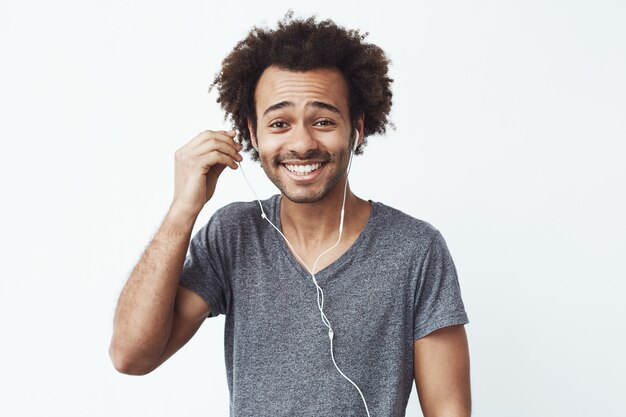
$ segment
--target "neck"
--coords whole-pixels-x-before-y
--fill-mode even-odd
[[[301,247],[314,247],[336,241],[339,235],[339,228],[345,180],[343,180],[326,196],[322,200],[312,203],[296,203],[283,196],[281,198],[281,208],[280,212],[282,229],[292,243]],[[356,214],[363,205],[368,203],[353,194],[348,185],[346,194],[343,235],[348,234],[352,229],[358,216]]]

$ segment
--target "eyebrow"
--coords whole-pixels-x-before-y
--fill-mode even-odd
[[[328,110],[335,113],[341,115],[340,110],[335,106],[325,102],[319,101],[310,101],[306,103],[306,107],[314,107]],[[284,101],[277,103],[270,106],[263,112],[263,117],[269,113],[273,111],[281,109],[287,107],[295,107],[294,103],[290,101]]]

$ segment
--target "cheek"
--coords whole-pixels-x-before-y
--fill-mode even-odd
[[[270,152],[264,147],[263,147],[259,149],[258,150],[259,156],[259,160],[263,168],[264,167],[269,167],[273,165],[273,159],[276,155]]]
[[[261,158],[270,160],[274,157],[281,154],[281,152],[284,152],[284,149],[282,149],[279,142],[270,140],[266,138],[262,142],[262,146],[257,146],[257,151]]]

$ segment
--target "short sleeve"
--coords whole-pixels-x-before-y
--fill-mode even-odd
[[[416,293],[414,308],[413,340],[419,339],[438,329],[449,326],[469,323],[462,299],[456,268],[446,243],[440,232],[436,232],[430,243],[421,268]]]
[[[184,262],[179,284],[195,292],[207,302],[212,312],[206,318],[214,317],[228,312],[229,284],[224,270],[219,248],[220,237],[218,213],[215,213],[206,225],[199,230],[191,240],[188,254]]]

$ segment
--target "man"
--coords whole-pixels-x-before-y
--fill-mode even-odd
[[[232,416],[404,416],[414,378],[424,416],[470,416],[469,354],[464,326],[467,322],[454,264],[441,233],[429,224],[378,202],[362,200],[351,192],[347,181],[352,148],[361,154],[367,135],[385,132],[392,98],[387,70],[388,60],[380,47],[362,42],[365,36],[336,26],[332,21],[294,20],[289,13],[274,30],[254,28],[225,60],[214,82],[219,91],[219,100],[237,130],[202,132],[175,153],[175,192],[168,215],[124,286],[116,312],[110,354],[117,371],[140,376],[157,368],[188,341],[206,318],[226,314],[225,352]],[[214,193],[218,178],[226,166],[237,169],[242,150],[249,150],[281,193],[263,201],[231,204],[218,210],[189,243],[196,217]]]

